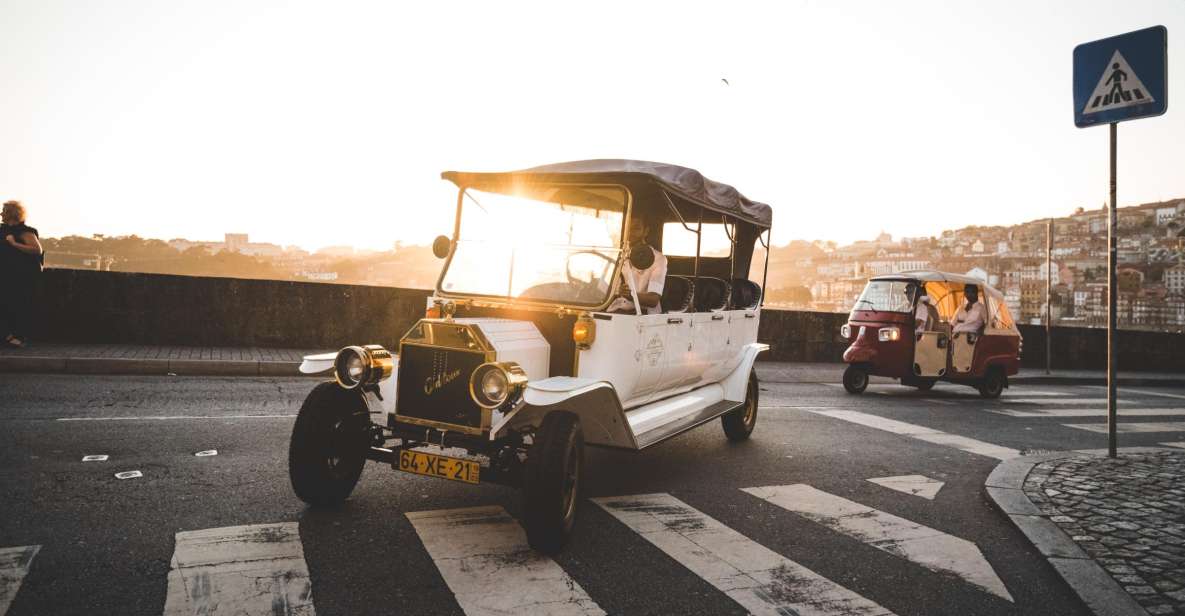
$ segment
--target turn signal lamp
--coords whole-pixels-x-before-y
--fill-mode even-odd
[[[595,340],[596,330],[595,320],[587,316],[582,316],[577,319],[573,327],[572,333],[573,339],[577,347],[582,350],[587,350]]]
[[[439,304],[435,304],[427,307],[426,309],[425,316],[427,318],[438,319],[443,317],[441,308]]]
[[[886,327],[878,330],[878,340],[882,342],[890,342],[899,340],[901,333],[899,327]]]
[[[334,363],[334,376],[339,385],[345,389],[353,389],[363,386],[375,384],[391,376],[394,370],[394,360],[390,352],[380,345],[348,346],[339,351]]]

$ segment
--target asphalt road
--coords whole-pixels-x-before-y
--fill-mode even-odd
[[[1084,608],[1034,549],[987,501],[982,483],[1001,458],[1031,452],[1105,447],[1105,434],[1070,425],[1102,426],[1102,387],[1013,387],[998,401],[983,401],[970,389],[941,384],[928,394],[894,385],[872,385],[863,396],[851,396],[835,385],[763,382],[759,422],[750,442],[730,444],[715,421],[640,454],[590,449],[576,535],[558,558],[529,561],[548,575],[525,575],[523,561],[470,558],[468,541],[502,535],[463,535],[461,526],[418,528],[406,513],[499,506],[513,519],[499,527],[512,534],[523,515],[516,490],[493,485],[475,486],[403,474],[371,462],[346,506],[334,511],[311,511],[292,494],[287,475],[287,443],[296,410],[315,380],[0,375],[0,547],[39,546],[7,614],[161,614],[165,609],[171,563],[183,561],[178,533],[243,525],[298,523],[292,544],[301,549],[312,593],[301,596],[320,614],[478,614],[473,597],[515,592],[555,573],[559,590],[587,597],[583,609],[619,614],[739,614],[756,609],[736,601],[739,577],[716,576],[702,563],[771,561],[775,572],[813,571],[818,596],[856,597],[849,603],[820,601],[816,613],[977,614],[1081,614]],[[1184,422],[1185,390],[1138,388],[1122,392],[1122,411],[1132,423]],[[649,511],[677,513],[701,542],[649,532],[617,514],[657,494]],[[1185,441],[1185,422],[1153,432],[1122,433],[1121,447]],[[872,483],[869,479],[905,476],[943,483],[933,499]],[[787,597],[801,591],[802,575],[784,587]],[[144,476],[120,481],[113,474],[133,469]],[[240,598],[223,596],[219,610],[230,610]],[[109,455],[104,462],[82,462],[83,455]]]

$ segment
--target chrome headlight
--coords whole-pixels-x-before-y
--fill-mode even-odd
[[[878,341],[885,342],[896,341],[900,339],[900,329],[897,327],[886,327],[878,329]]]
[[[362,386],[375,384],[391,376],[394,366],[392,354],[380,345],[367,345],[345,347],[338,353],[334,363],[334,375],[338,384],[345,389],[354,389]]]
[[[515,362],[487,362],[477,367],[471,375],[469,385],[470,394],[476,403],[481,407],[491,409],[499,407],[506,403],[513,395],[520,393],[527,383],[527,377],[524,370]]]

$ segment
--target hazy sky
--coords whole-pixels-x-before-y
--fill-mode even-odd
[[[253,240],[317,247],[339,243],[386,249],[396,240],[424,243],[450,229],[455,195],[440,170],[507,170],[570,159],[643,158],[691,166],[774,207],[774,240],[870,238],[881,230],[912,237],[969,224],[1006,224],[1101,205],[1107,195],[1107,129],[1073,127],[1070,55],[1075,44],[1162,23],[1169,31],[1170,97],[1185,97],[1185,3],[1181,0],[1086,1],[652,2],[337,2],[0,0],[0,199],[21,198],[44,236],[103,233],[219,240],[224,232],[248,232]],[[1170,102],[1167,115],[1120,125],[1120,201],[1124,205],[1185,195],[1185,106]]]

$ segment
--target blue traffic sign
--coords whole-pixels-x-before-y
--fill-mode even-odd
[[[1167,30],[1163,25],[1149,28],[1079,45],[1073,50],[1073,84],[1074,120],[1077,127],[1086,127],[1160,115],[1167,111]]]

